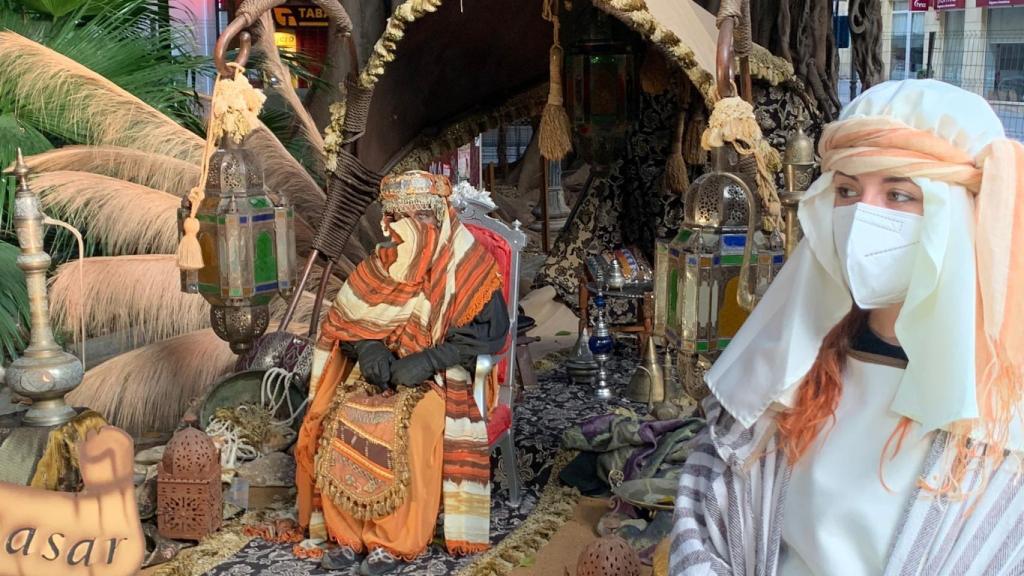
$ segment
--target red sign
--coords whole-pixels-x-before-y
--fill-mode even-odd
[[[932,0],[912,0],[910,10],[915,12],[918,11],[927,11],[932,3]]]
[[[965,9],[965,0],[934,0],[936,10],[948,10]]]
[[[1024,6],[1024,0],[976,0],[976,7],[991,7]]]

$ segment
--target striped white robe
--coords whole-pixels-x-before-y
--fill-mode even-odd
[[[694,449],[683,470],[679,486],[672,537],[669,573],[673,576],[717,575],[774,576],[777,572],[781,551],[781,538],[790,468],[781,453],[777,451],[774,415],[766,412],[751,428],[743,428],[712,396],[704,402],[709,425],[694,439]],[[961,499],[933,496],[918,489],[906,505],[883,576],[981,576],[1024,575],[1024,501],[1019,454],[1011,454],[993,476],[983,496]],[[922,471],[927,477],[937,472],[948,433],[938,432]],[[964,483],[969,487],[978,485],[980,474],[968,473]]]

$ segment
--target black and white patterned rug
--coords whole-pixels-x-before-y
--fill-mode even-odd
[[[587,418],[606,413],[620,406],[636,409],[641,407],[620,398],[636,364],[636,348],[632,340],[617,342],[615,354],[608,364],[615,399],[605,402],[598,400],[593,388],[573,385],[566,373],[562,354],[549,355],[543,362],[545,368],[537,372],[538,387],[524,391],[523,401],[514,407],[515,444],[518,468],[523,486],[521,504],[517,510],[508,505],[505,476],[502,471],[500,449],[491,456],[495,484],[492,491],[491,526],[491,545],[496,545],[517,528],[533,510],[550,475],[554,459],[560,447],[563,430]],[[322,569],[317,560],[301,560],[292,555],[291,545],[278,545],[255,539],[236,554],[206,574],[213,576],[234,576],[271,575],[275,576],[358,575],[358,564],[346,570],[328,572]],[[433,543],[421,557],[397,570],[393,574],[424,576],[442,576],[453,574],[475,561],[475,556],[453,558],[440,546]]]

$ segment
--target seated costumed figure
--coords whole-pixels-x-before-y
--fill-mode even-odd
[[[1006,138],[1001,121],[981,96],[935,80],[911,80],[875,85],[854,100],[820,137],[822,173],[802,199],[798,215],[806,236],[732,342],[705,377],[713,395],[704,401],[708,425],[695,440],[680,480],[670,555],[671,575],[894,576],[1008,575],[1024,573],[1024,496],[1021,461],[1024,450],[1021,403],[1024,398],[1024,145]]]
[[[315,532],[321,518],[330,539],[337,543],[323,558],[326,568],[345,567],[361,560],[363,574],[383,574],[423,553],[433,538],[443,494],[445,541],[450,554],[471,554],[487,549],[489,541],[490,459],[486,424],[473,396],[472,374],[478,354],[497,354],[505,345],[510,325],[498,267],[493,257],[460,222],[448,199],[452,190],[447,178],[423,172],[411,172],[384,179],[381,186],[382,226],[388,239],[354,270],[338,294],[322,326],[315,353],[311,405],[302,425],[296,450],[299,523]]]

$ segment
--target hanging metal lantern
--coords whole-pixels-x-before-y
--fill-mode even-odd
[[[711,150],[713,169],[693,182],[684,199],[685,217],[684,224],[676,238],[658,246],[656,298],[664,300],[656,309],[658,329],[680,353],[679,366],[684,390],[699,400],[705,393],[703,372],[732,339],[783,263],[781,237],[777,234],[766,237],[756,224],[760,221],[753,191],[748,184],[734,173],[739,159],[731,146]]]
[[[204,263],[202,270],[182,272],[183,291],[201,294],[211,305],[211,324],[218,336],[229,343],[233,352],[240,354],[248,350],[252,342],[265,331],[269,322],[269,304],[277,294],[288,299],[296,282],[297,261],[294,231],[294,212],[286,195],[281,194],[275,204],[264,186],[262,170],[253,153],[226,137],[210,159],[205,197],[200,205],[196,216],[200,224],[198,236]],[[179,230],[188,214],[187,206],[179,210]]]
[[[785,210],[785,218],[786,256],[790,255],[799,241],[800,233],[797,212],[799,203],[812,183],[816,166],[813,140],[803,131],[803,118],[799,118],[796,129],[787,140],[783,156],[783,172],[785,184],[785,190],[778,194]]]
[[[627,27],[613,17],[595,9],[584,13],[574,40],[566,52],[567,107],[580,154],[598,172],[605,170],[621,155],[631,129],[637,120],[639,107],[639,77],[635,44]]]
[[[293,209],[285,193],[280,192],[275,203],[264,186],[263,171],[255,156],[243,146],[247,137],[238,143],[226,133],[209,159],[203,198],[194,215],[199,224],[197,237],[204,266],[198,270],[183,270],[182,275],[182,291],[200,293],[211,305],[211,323],[216,335],[229,343],[233,352],[240,354],[250,349],[253,341],[263,334],[269,323],[269,304],[275,296],[290,297],[297,280],[297,263]],[[251,45],[251,35],[243,29],[251,23],[251,19],[235,19],[220,37],[215,48],[214,61],[222,78],[231,78],[234,73],[227,65],[225,55],[226,49],[237,33],[240,41],[236,65],[245,67]],[[190,213],[190,200],[184,199],[178,215],[179,236]]]

